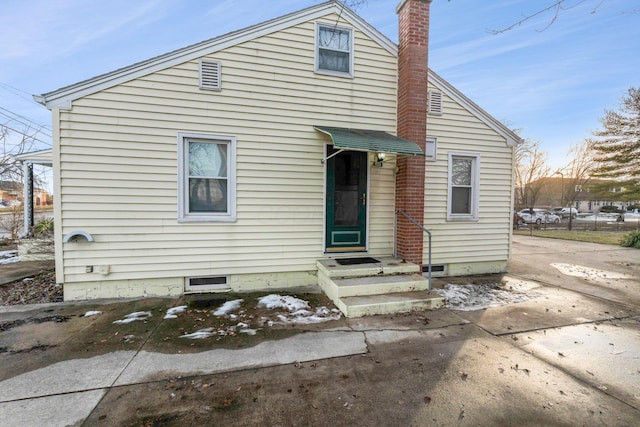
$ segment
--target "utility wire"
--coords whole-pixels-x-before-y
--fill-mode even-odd
[[[3,82],[0,82],[0,87],[23,99],[28,101],[31,103],[36,103],[31,96],[31,94],[27,92],[15,87]],[[21,94],[25,94],[29,96],[30,97],[26,97]]]
[[[26,123],[1,111],[0,112],[0,116],[2,116],[12,121],[19,123],[28,128],[32,128],[36,126],[38,127],[38,132],[46,136],[51,138],[52,136],[46,132],[43,131],[44,126],[25,118],[25,120],[29,120],[29,123]],[[11,113],[10,111],[0,107],[0,111],[1,110],[9,111]],[[23,116],[15,115],[18,117],[22,117]]]
[[[1,125],[8,129],[15,132],[20,134],[28,138],[46,145],[46,146],[50,147],[53,145],[49,142],[47,142],[37,138],[35,136],[29,135],[23,132],[13,128],[7,125]]]

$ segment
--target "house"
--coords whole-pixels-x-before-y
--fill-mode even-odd
[[[427,67],[429,0],[403,0],[398,7],[401,34],[399,47],[341,3],[331,1],[218,37],[35,97],[52,112],[54,141],[52,152],[55,188],[56,273],[66,300],[182,294],[192,292],[264,290],[322,283],[318,270],[343,257],[357,262],[372,258],[374,273],[410,266],[413,273],[457,275],[504,272],[510,252],[513,175],[513,148],[520,138]],[[425,289],[424,278],[422,283],[402,290]],[[413,222],[426,226],[432,237],[419,228]]]
[[[570,205],[581,212],[599,212],[602,207],[607,206],[614,206],[620,209],[625,209],[630,206],[640,203],[640,201],[621,200],[620,193],[624,189],[614,182],[607,180],[591,178],[586,178],[580,181],[586,184],[575,184],[575,180],[570,178],[556,177],[544,177],[534,182],[532,185],[540,187],[539,195],[536,201],[536,207],[547,208],[558,206],[564,207]],[[607,191],[598,190],[604,187],[610,189]]]
[[[11,205],[15,203],[22,204],[23,186],[20,182],[12,181],[4,181],[0,181],[0,202],[5,205]],[[44,189],[38,187],[34,187],[33,198],[33,204],[36,206],[42,206],[51,204],[52,199],[50,194]]]

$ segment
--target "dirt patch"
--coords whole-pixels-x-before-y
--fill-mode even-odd
[[[44,303],[63,302],[63,286],[56,284],[55,271],[50,270],[25,279],[5,284],[0,286],[0,305],[18,305]]]
[[[227,294],[215,298],[215,303],[207,304],[200,297],[190,301],[189,297],[176,305],[184,304],[188,307],[172,319],[164,319],[145,345],[149,350],[169,353],[182,352],[196,352],[219,348],[235,349],[251,347],[265,341],[283,339],[304,331],[310,331],[346,325],[345,319],[334,311],[336,309],[325,295],[309,293],[279,293],[308,302],[309,311],[314,313],[321,308],[326,308],[328,317],[317,323],[296,323],[295,319],[291,320],[291,313],[285,309],[260,307],[259,300],[270,293],[264,293]],[[220,315],[213,314],[225,303],[237,301],[237,307],[226,314]],[[165,313],[158,313],[161,317]]]

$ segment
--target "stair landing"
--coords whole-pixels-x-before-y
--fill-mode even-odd
[[[323,259],[317,261],[318,275],[318,283],[325,293],[343,313],[347,318],[360,317],[369,315],[398,313],[441,308],[444,304],[444,299],[439,295],[429,292],[429,282],[421,273],[420,266],[390,257],[377,257],[369,262],[350,265],[341,265],[337,259]]]

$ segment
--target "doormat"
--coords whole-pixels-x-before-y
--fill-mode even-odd
[[[369,257],[365,257],[363,258],[353,258],[335,259],[336,262],[341,265],[354,265],[363,264],[380,263],[380,261],[374,258]]]

